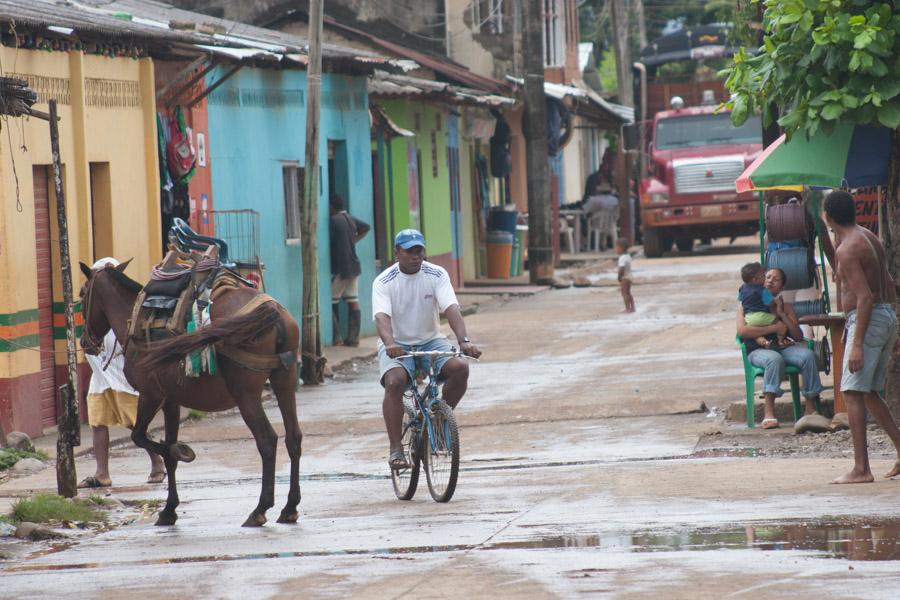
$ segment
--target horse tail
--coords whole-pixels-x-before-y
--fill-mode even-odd
[[[144,369],[153,369],[163,367],[207,346],[226,340],[229,346],[238,346],[258,339],[278,323],[281,318],[277,305],[272,302],[267,302],[242,315],[222,318],[190,333],[178,336],[168,340],[150,343],[147,353],[141,362]]]

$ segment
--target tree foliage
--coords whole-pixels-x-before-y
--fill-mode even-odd
[[[728,76],[726,85],[733,95],[730,104],[733,122],[740,124],[756,111],[762,111],[765,127],[772,123],[771,106],[779,107],[782,116],[777,121],[788,135],[800,130],[811,136],[820,129],[829,133],[839,121],[863,124],[878,124],[894,129],[900,127],[900,1],[846,0],[764,0],[763,43],[755,57],[742,50],[734,57],[732,67],[724,71]]]

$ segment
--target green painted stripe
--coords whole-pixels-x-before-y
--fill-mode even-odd
[[[66,327],[53,327],[53,334],[54,340],[66,340]],[[76,326],[76,337],[80,337],[83,332],[83,326]]]
[[[38,309],[27,309],[13,313],[0,313],[0,326],[12,326],[30,322],[37,321],[39,317],[39,313]],[[65,302],[53,302],[53,314],[65,314]],[[74,312],[80,312],[82,308],[80,300],[74,304]]]
[[[26,335],[10,340],[0,339],[0,352],[13,352],[27,348],[35,348],[39,346],[39,335]]]
[[[0,313],[0,325],[5,326],[11,326],[38,320],[38,309],[28,309],[14,313]]]

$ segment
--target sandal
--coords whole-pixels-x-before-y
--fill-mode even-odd
[[[104,483],[100,481],[100,480],[93,476],[89,476],[84,479],[78,483],[77,488],[80,489],[90,488],[91,489],[96,488],[100,488],[109,487],[112,485],[111,481],[108,483]]]
[[[406,469],[410,466],[406,458],[405,452],[402,449],[397,451],[392,451],[389,456],[389,468],[393,471],[398,471]]]
[[[761,423],[761,427],[764,429],[774,429],[779,427],[779,423],[777,419],[773,418],[764,418]]]

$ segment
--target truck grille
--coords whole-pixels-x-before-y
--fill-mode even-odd
[[[719,160],[712,160],[706,159],[702,161],[688,160],[676,160],[673,164],[674,171],[675,189],[678,194],[729,191],[735,191],[735,181],[743,171],[744,167],[743,157],[730,157]]]

